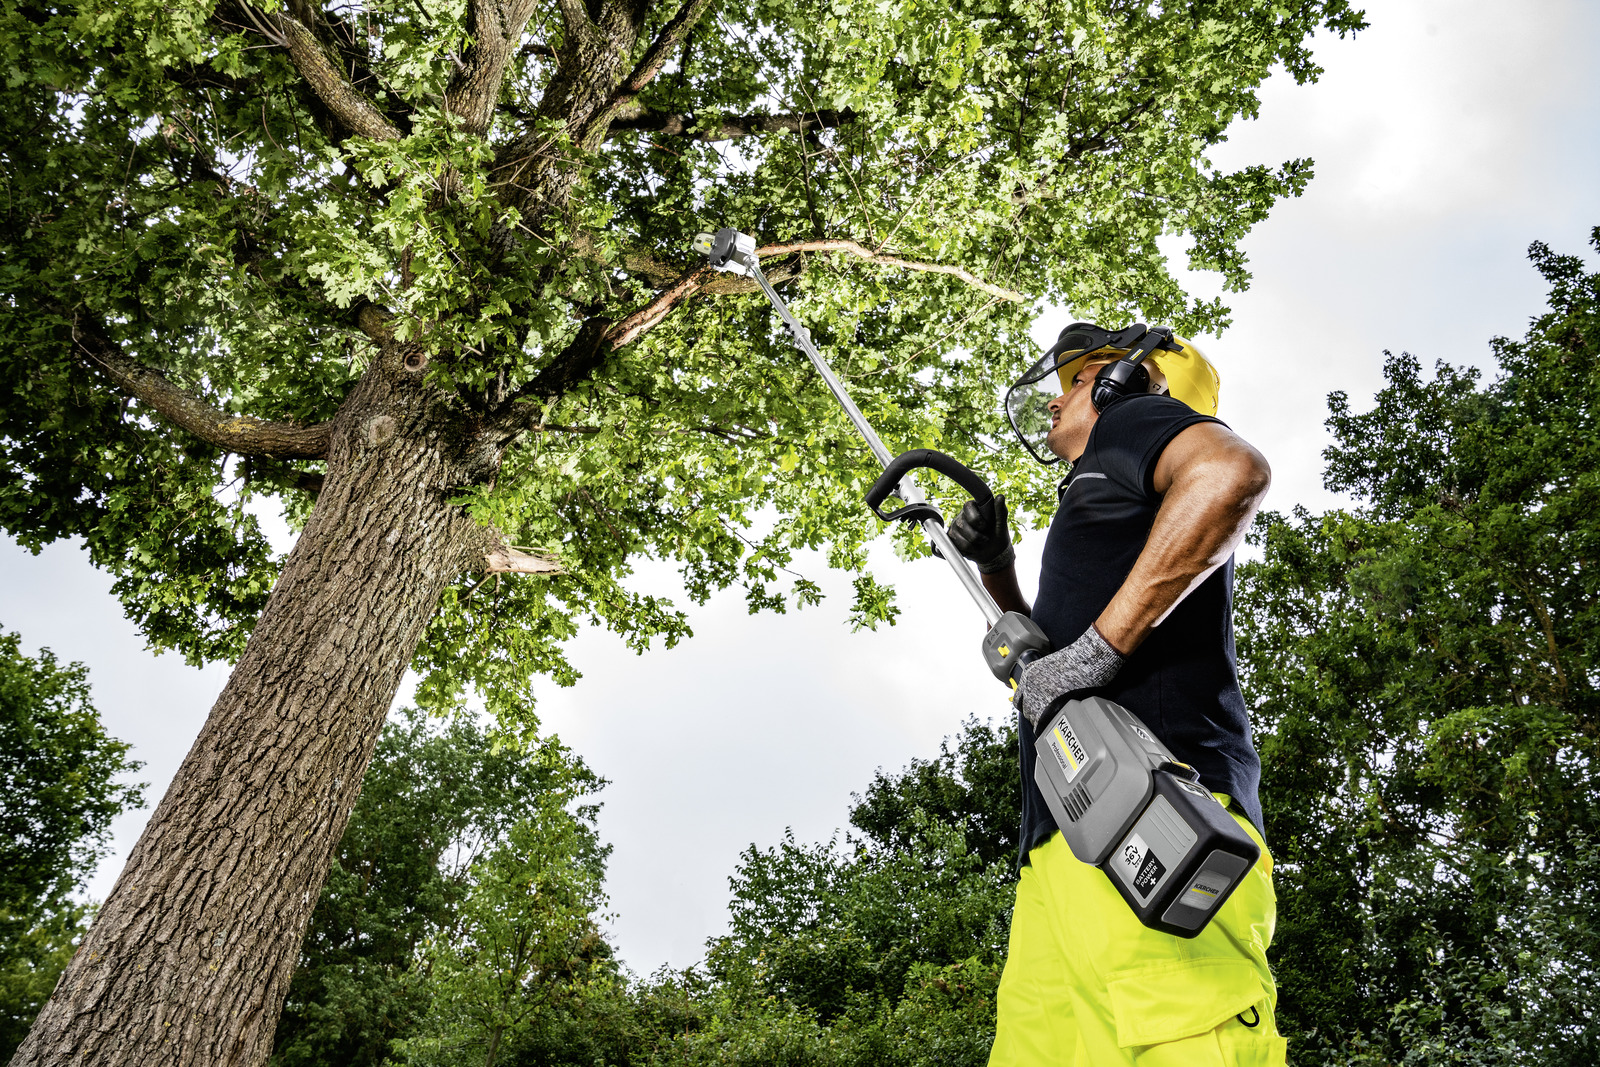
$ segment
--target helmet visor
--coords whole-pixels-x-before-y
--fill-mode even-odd
[[[1083,351],[1060,353],[1053,349],[1034,363],[1029,369],[1008,391],[1005,398],[1005,409],[1014,433],[1035,459],[1044,464],[1056,463],[1061,459],[1049,450],[1047,440],[1053,422],[1049,404],[1063,393],[1057,372],[1061,366],[1083,359]]]

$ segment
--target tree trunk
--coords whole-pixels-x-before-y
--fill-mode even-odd
[[[238,664],[87,936],[11,1064],[15,1065],[259,1065],[266,1061],[302,938],[394,694],[445,586],[482,554],[488,534],[446,501],[457,488],[492,476],[501,448],[483,440],[390,345],[351,394],[335,422],[324,488]]]

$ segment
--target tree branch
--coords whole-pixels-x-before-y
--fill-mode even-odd
[[[562,51],[572,54],[575,43],[592,41],[596,34],[596,28],[590,19],[584,0],[557,0],[557,6],[561,14],[566,45]]]
[[[610,269],[619,268],[631,275],[642,279],[652,287],[657,289],[673,285],[678,279],[682,271],[676,266],[656,257],[651,250],[624,246],[616,257],[610,257],[599,247],[592,234],[581,230],[574,233],[570,244],[577,255]]]
[[[355,318],[358,328],[371,340],[380,346],[393,343],[394,337],[392,323],[396,316],[387,307],[369,301],[361,303],[356,310]]]
[[[646,306],[635,311],[613,325],[607,334],[607,340],[614,349],[634,341],[663,320],[674,308],[703,287],[706,282],[714,273],[709,266],[702,266],[684,275],[676,282],[661,292]]]
[[[399,139],[402,133],[367,97],[348,82],[338,65],[333,63],[314,33],[298,20],[282,12],[261,13],[247,0],[240,0],[240,8],[262,36],[287,50],[291,61],[309,86],[339,122],[356,135],[383,141]]]
[[[323,459],[328,451],[331,428],[326,422],[309,426],[264,420],[226,413],[181,389],[158,371],[127,356],[84,312],[60,310],[71,320],[72,348],[81,359],[107,376],[124,391],[156,411],[170,423],[219,448],[239,455],[261,455],[284,459]]]
[[[264,456],[245,456],[240,467],[246,484],[262,483],[284,489],[298,489],[315,496],[321,492],[326,476],[321,472],[301,470],[289,463]]]
[[[765,246],[756,250],[757,256],[774,256],[802,252],[845,252],[874,263],[906,269],[952,276],[983,292],[1004,300],[1021,303],[1028,299],[1022,294],[990,283],[962,268],[950,265],[907,260],[897,256],[870,251],[855,241],[843,239],[824,239]]]
[[[634,341],[662,321],[671,310],[698,291],[714,296],[733,295],[760,291],[754,279],[730,273],[718,273],[703,265],[685,274],[660,293],[648,304],[615,323],[608,332],[607,338],[614,349]],[[796,255],[793,259],[764,272],[771,284],[777,285],[800,276],[804,269],[803,258]]]
[[[756,114],[722,117],[719,125],[695,130],[699,120],[696,115],[646,111],[638,108],[631,113],[625,110],[611,121],[608,134],[608,140],[627,132],[655,132],[702,142],[726,141],[766,133],[793,133],[822,128],[836,128],[856,120],[856,113],[850,109],[837,110],[827,109],[809,113],[785,114]]]
[[[730,274],[717,274],[708,266],[701,266],[683,275],[644,306],[618,321],[607,330],[606,339],[611,348],[619,348],[634,341],[664,320],[673,309],[698,291],[721,296],[755,291],[759,288],[752,279]],[[871,252],[853,240],[832,239],[763,246],[755,251],[759,257],[782,256],[808,252],[846,252],[875,263],[907,269],[953,276],[994,297],[1019,303],[1027,300],[1023,294],[989,283],[960,267],[906,260],[900,257]],[[792,264],[779,267],[768,273],[769,282],[776,284],[798,276],[804,269],[799,257]]]
[[[524,59],[534,56],[550,59],[558,58],[555,49],[543,43],[531,42],[523,45],[518,52],[518,57]]]
[[[464,55],[446,92],[446,108],[461,119],[465,131],[480,136],[486,133],[492,120],[508,61],[519,41],[534,6],[529,0],[519,0],[501,7],[497,0],[470,0],[467,30],[475,42]]]
[[[601,317],[593,317],[585,321],[579,332],[565,349],[518,391],[512,400],[525,397],[538,397],[547,399],[564,394],[599,368],[613,347],[606,335],[612,321]]]
[[[635,99],[656,77],[670,55],[699,20],[711,0],[686,0],[677,12],[666,24],[647,48],[631,72],[612,93],[606,104],[599,109],[586,125],[585,133],[591,130],[604,129],[616,115],[634,103]]]

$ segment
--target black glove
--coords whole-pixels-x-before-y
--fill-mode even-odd
[[[1037,730],[1041,715],[1056,698],[1066,693],[1102,687],[1112,681],[1127,659],[1105,641],[1092,624],[1076,641],[1064,648],[1035,661],[1026,668],[1012,701]]]
[[[1004,570],[1014,565],[1015,556],[1007,521],[1007,508],[1004,495],[996,495],[982,507],[969,500],[947,530],[951,541],[964,557],[974,562],[980,573],[989,574]]]

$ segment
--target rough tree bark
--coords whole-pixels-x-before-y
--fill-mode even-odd
[[[327,476],[320,496],[241,658],[80,949],[13,1064],[259,1064],[269,1055],[276,1021],[307,923],[393,696],[446,583],[484,559],[491,535],[447,501],[456,487],[483,479],[505,444],[465,421],[392,345],[361,381],[332,424]]]

